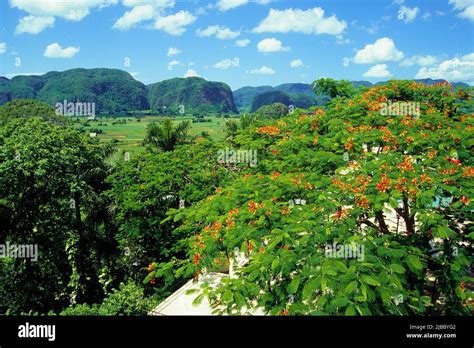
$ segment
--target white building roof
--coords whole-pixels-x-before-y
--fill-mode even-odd
[[[211,272],[200,277],[198,281],[191,280],[171,295],[150,312],[149,315],[177,315],[206,316],[215,315],[211,306],[207,298],[204,298],[201,303],[197,305],[193,305],[193,302],[199,293],[186,294],[187,290],[195,289],[200,290],[202,285],[206,283],[212,286],[217,286],[220,282],[222,278],[230,276],[228,274]],[[265,315],[261,310],[256,310],[246,314],[255,315]]]

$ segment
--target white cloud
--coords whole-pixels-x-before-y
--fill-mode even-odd
[[[101,8],[107,6],[116,4],[119,0],[80,0],[68,1],[46,0],[10,0],[10,6],[26,12],[30,15],[22,18],[21,18],[16,31],[18,33],[30,33],[37,34],[46,28],[54,26],[54,17],[60,17],[72,21],[80,21],[89,14],[93,8]]]
[[[387,65],[385,64],[378,64],[373,66],[369,69],[369,70],[362,75],[362,76],[366,77],[375,78],[384,78],[392,76],[392,75],[387,69]]]
[[[53,43],[49,45],[48,45],[44,53],[45,58],[46,57],[53,58],[70,58],[77,54],[80,50],[80,48],[78,47],[71,47],[63,48],[57,43]]]
[[[423,14],[422,17],[423,20],[426,20],[432,17],[432,14],[429,12],[427,12]]]
[[[401,6],[398,12],[398,20],[402,20],[406,23],[410,23],[414,21],[415,20],[418,13],[419,9],[418,7],[410,8],[404,5],[402,6]]]
[[[223,70],[235,67],[239,67],[240,63],[239,58],[235,57],[234,59],[224,59],[215,64],[214,67],[219,69],[223,69]]]
[[[458,17],[474,21],[474,0],[450,0],[449,3],[454,6],[454,9],[460,11],[458,14]]]
[[[163,13],[164,9],[173,7],[175,4],[174,0],[123,0],[123,5],[132,8],[130,11],[128,11],[114,23],[113,28],[121,30],[127,30],[131,28],[144,21],[147,21],[153,19],[158,19]]]
[[[150,5],[142,5],[134,7],[132,10],[126,12],[122,17],[117,20],[113,26],[113,28],[121,30],[127,30],[131,28],[135,25],[143,21],[149,20],[154,17],[154,8]]]
[[[180,63],[180,62],[176,60],[172,60],[174,61],[169,62],[167,66],[167,69],[171,71],[175,65],[179,65]]]
[[[180,54],[182,51],[179,49],[175,47],[169,47],[167,52],[167,56],[170,57]]]
[[[55,17],[38,17],[30,15],[21,18],[16,28],[15,34],[19,34],[28,33],[33,34],[37,34],[49,27],[53,27],[55,22]]]
[[[160,17],[157,20],[155,24],[155,28],[163,30],[169,34],[172,35],[178,36],[182,34],[186,31],[185,27],[195,22],[197,18],[187,11],[182,10],[172,15]]]
[[[237,47],[246,47],[250,42],[250,40],[248,39],[244,39],[240,40],[237,40],[235,43]]]
[[[437,61],[437,57],[431,55],[421,56],[416,55],[409,58],[404,59],[399,65],[402,67],[409,67],[415,65],[423,66],[427,66],[435,64]]]
[[[261,41],[257,44],[258,51],[266,53],[275,52],[287,51],[291,48],[287,47],[284,47],[281,41],[278,40],[274,38],[268,38]]]
[[[176,4],[174,0],[123,0],[123,5],[128,7],[132,7],[144,5],[151,5],[156,8],[161,8],[172,7]]]
[[[295,59],[290,62],[290,67],[293,68],[303,67],[304,65],[303,61],[300,59]]]
[[[7,46],[5,42],[0,42],[0,54],[2,54],[6,52],[7,48]]]
[[[358,51],[353,59],[355,63],[360,64],[368,64],[391,61],[398,61],[404,58],[404,53],[398,50],[395,45],[392,39],[385,37],[380,39],[379,39],[373,44],[368,44],[362,49]]]
[[[219,0],[217,4],[217,8],[218,7],[220,11],[225,11],[244,5],[248,3],[248,0]]]
[[[229,39],[233,39],[240,35],[240,31],[233,31],[228,28],[224,26],[221,26],[215,25],[213,26],[209,26],[205,29],[204,30],[198,29],[196,32],[197,36],[202,37],[209,37],[214,36],[221,40]]]
[[[262,33],[266,32],[283,33],[294,32],[306,34],[322,34],[339,35],[346,29],[347,23],[342,20],[338,20],[336,16],[325,17],[323,8],[317,7],[305,11],[300,9],[291,9],[281,10],[271,9],[268,15],[257,27],[252,30],[256,33]]]
[[[79,21],[88,15],[93,8],[100,8],[111,5],[117,4],[118,0],[80,0],[68,1],[46,0],[10,0],[10,6],[23,10],[34,16],[43,17],[47,17],[51,16],[56,17],[61,17],[68,20]]]
[[[184,75],[185,78],[190,77],[200,77],[195,70],[191,69],[188,69],[186,73]]]
[[[439,79],[443,79],[454,82],[459,81],[464,81],[472,83],[474,80],[474,53],[472,53],[459,58],[455,58],[444,61],[430,68],[426,67],[421,67],[415,77],[421,79],[426,78]]]
[[[249,72],[249,74],[262,74],[266,75],[275,74],[275,71],[271,68],[264,66],[262,66],[262,67],[258,69],[254,69]]]
[[[347,45],[352,43],[351,39],[345,38],[341,35],[339,35],[335,38],[337,38],[336,43],[340,45]]]

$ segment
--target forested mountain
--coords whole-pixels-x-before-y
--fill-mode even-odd
[[[132,77],[129,73],[116,69],[97,68],[99,69],[73,69],[60,72],[52,72],[39,76],[16,76],[11,79],[0,78],[0,105],[13,99],[26,98],[39,100],[53,106],[57,103],[70,102],[95,103],[96,113],[112,113],[130,110],[137,110],[148,109],[146,86]]]
[[[256,87],[246,86],[233,91],[234,101],[237,108],[242,109],[250,109],[251,103],[255,96],[267,92],[272,91],[274,88],[271,86],[262,86]]]
[[[263,105],[268,105],[276,102],[280,102],[288,106],[290,104],[301,108],[307,108],[313,105],[320,105],[324,103],[327,98],[323,96],[315,96],[311,84],[297,83],[286,83],[274,87],[268,86],[260,86],[254,87],[246,86],[233,91],[235,103],[238,109],[242,111],[254,111]],[[355,88],[364,87],[370,87],[377,85],[385,84],[389,81],[384,81],[374,84],[368,81],[360,80],[362,81],[350,81]],[[443,83],[447,81],[440,79],[434,80],[429,78],[415,80],[416,82],[423,83],[427,85],[433,85],[437,83]],[[463,82],[454,82],[452,87],[469,87],[469,85]],[[262,97],[258,96],[273,91],[278,91],[286,93],[286,98],[281,93],[271,94],[267,94]],[[290,103],[286,104],[287,97]],[[252,107],[254,102],[256,107]]]
[[[100,114],[109,114],[129,111],[150,109],[156,113],[179,115],[183,113],[215,114],[244,112],[249,111],[253,112],[263,105],[269,105],[277,102],[301,108],[324,104],[328,97],[315,95],[311,84],[297,83],[285,83],[275,87],[269,86],[243,87],[232,92],[229,86],[222,82],[208,81],[200,77],[178,78],[169,79],[146,86],[132,77],[128,72],[116,69],[107,69],[103,68],[91,69],[78,68],[61,72],[53,71],[42,75],[16,76],[11,79],[0,77],[0,105],[4,104],[13,99],[33,99],[41,101],[53,106],[57,103],[70,102],[95,103],[95,113]],[[430,85],[446,82],[444,80],[421,79],[415,81]],[[350,81],[356,87],[370,87],[374,85],[368,81]],[[459,82],[451,84],[455,87],[469,87],[466,83]],[[380,85],[388,82],[379,82],[375,85]]]
[[[187,78],[175,78],[156,83],[148,86],[149,92],[148,94],[151,111],[166,114],[203,113],[211,114],[234,113],[238,112],[234,103],[232,91],[226,83],[208,81],[199,77],[189,77]]]

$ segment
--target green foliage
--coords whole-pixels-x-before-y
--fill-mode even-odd
[[[168,151],[172,151],[177,145],[185,141],[190,124],[188,121],[182,122],[175,126],[170,118],[166,118],[160,123],[156,123],[154,122],[148,125],[146,129],[147,133],[143,143],[150,145],[159,149],[164,152]]]
[[[236,106],[243,112],[248,112],[252,110],[252,103],[257,96],[268,92],[277,92],[276,97],[280,96],[281,100],[273,100],[272,94],[275,97],[274,93],[270,93],[267,97],[259,97],[272,100],[264,100],[262,104],[256,108],[266,104],[270,104],[274,102],[281,102],[288,106],[292,105],[299,108],[308,108],[317,105],[323,105],[329,98],[326,96],[315,96],[311,84],[295,83],[288,83],[273,87],[269,86],[249,87],[243,87],[233,92]],[[284,103],[288,100],[288,104]]]
[[[129,316],[146,315],[157,304],[154,300],[144,296],[144,289],[131,282],[130,282],[126,284],[122,283],[119,285],[119,289],[114,289],[104,300],[101,304],[96,304],[90,305],[84,304],[74,305],[67,308],[59,314],[63,316],[85,316],[89,315],[96,316]]]
[[[6,125],[10,120],[18,118],[38,118],[53,123],[63,125],[68,124],[68,120],[64,117],[56,115],[55,110],[50,106],[44,103],[30,99],[15,99],[1,106],[0,107],[0,125]]]
[[[101,294],[100,284],[96,280],[102,262],[112,262],[106,250],[113,247],[112,227],[100,224],[108,218],[107,205],[100,193],[106,188],[104,181],[107,174],[107,168],[104,162],[104,148],[71,128],[56,125],[36,119],[12,119],[0,132],[0,208],[0,243],[23,244],[38,244],[38,261],[17,258],[0,262],[0,311],[12,314],[26,313],[32,311],[44,313],[52,309],[57,310],[74,298],[80,303],[100,298]]]
[[[260,308],[269,314],[362,315],[467,314],[470,309],[464,283],[469,281],[468,268],[473,262],[471,225],[473,164],[471,155],[473,118],[461,112],[461,102],[449,85],[426,86],[412,81],[393,81],[385,85],[370,88],[348,99],[337,99],[324,110],[316,109],[311,112],[298,111],[282,119],[252,127],[238,134],[234,140],[237,147],[259,149],[258,165],[241,172],[240,177],[228,183],[222,190],[184,211],[171,212],[170,218],[180,224],[175,233],[192,234],[188,241],[188,263],[179,267],[175,276],[196,275],[242,253],[249,259],[232,279],[227,277],[215,288],[205,288],[201,291],[219,311],[238,315],[243,308]],[[386,100],[420,102],[421,117],[402,115],[382,116],[380,109]],[[326,249],[335,243],[364,251],[358,257],[328,257]],[[347,95],[346,84],[336,83],[336,95]],[[433,204],[441,197],[451,197],[442,204]],[[292,205],[295,199],[304,200],[306,204]]]
[[[246,111],[250,111],[251,106],[253,98],[256,96],[263,93],[268,92],[273,90],[273,86],[266,86],[252,87],[246,86],[248,87],[243,87],[233,91],[233,95],[236,106],[241,110]]]
[[[273,103],[275,104],[265,105],[259,108],[255,113],[256,117],[260,119],[278,119],[287,115],[289,111],[287,106],[281,103]]]
[[[260,108],[265,105],[269,105],[277,103],[279,104],[283,104],[287,106],[291,104],[290,96],[286,93],[281,91],[269,91],[271,92],[266,92],[258,95],[253,99],[251,107],[251,112],[256,112]]]
[[[168,115],[193,114],[193,113],[208,114],[235,113],[237,112],[230,87],[224,83],[208,81],[202,78],[196,77],[189,77],[187,78],[176,78],[159,82],[149,86],[149,100],[151,111]]]
[[[240,126],[242,129],[246,129],[255,124],[257,120],[257,118],[255,114],[245,114],[241,116],[240,116],[239,120],[240,122]]]
[[[313,82],[314,90],[317,95],[321,95],[326,94],[332,98],[341,97],[350,97],[355,94],[355,90],[356,91],[351,82],[343,80],[338,81],[330,78],[322,78]]]
[[[96,113],[113,113],[130,110],[139,110],[148,109],[148,105],[146,88],[142,83],[137,81],[127,72],[115,69],[102,69],[73,69],[60,72],[52,72],[39,76],[17,76],[9,80],[3,80],[0,84],[0,100],[5,102],[13,99],[28,98],[42,101],[52,106],[65,100],[69,102],[96,103]]]
[[[226,121],[224,131],[226,135],[226,140],[230,142],[231,143],[233,143],[234,139],[238,132],[238,128],[239,124],[236,120],[231,119]]]
[[[138,282],[143,279],[143,269],[153,260],[160,262],[168,262],[175,258],[181,259],[185,258],[185,245],[182,241],[188,237],[190,232],[178,233],[174,232],[177,226],[176,222],[171,219],[167,219],[169,211],[184,210],[179,208],[181,199],[186,208],[210,195],[222,184],[226,181],[231,174],[227,168],[217,162],[217,152],[221,148],[209,140],[205,139],[192,144],[179,146],[173,151],[158,153],[148,153],[133,157],[129,162],[122,163],[115,173],[108,178],[112,186],[108,194],[112,201],[111,208],[115,213],[115,219],[119,227],[117,238],[123,250],[128,250],[128,253],[123,252],[122,268]]]
[[[262,93],[255,96],[253,100],[250,108],[251,112],[255,112],[263,106],[277,103],[286,105],[287,106],[293,105],[293,107],[298,108],[309,108],[316,105],[324,103],[325,97],[318,98],[312,94],[302,93],[293,93],[282,91],[275,88],[274,90]],[[286,90],[290,91],[295,89],[287,88]]]
[[[246,261],[235,269],[236,277],[225,277],[216,287],[208,285],[196,294],[196,303],[207,297],[218,313],[239,314],[257,308],[271,315],[396,315],[438,314],[463,315],[469,313],[468,266],[472,265],[472,125],[472,88],[457,90],[446,84],[427,86],[411,81],[394,81],[355,92],[343,81],[320,80],[318,92],[335,98],[323,108],[298,109],[289,115],[285,105],[263,106],[260,117],[246,114],[238,120],[226,114],[226,140],[220,144],[203,137],[211,128],[201,128],[186,139],[189,123],[174,124],[170,118],[148,127],[147,144],[161,151],[135,152],[112,159],[117,143],[102,143],[52,119],[51,109],[32,101],[13,101],[0,109],[6,124],[0,130],[0,243],[39,244],[39,260],[0,258],[0,310],[1,314],[58,313],[65,315],[145,315],[155,304],[192,277],[207,271],[225,272],[230,261],[244,255]],[[256,166],[219,161],[219,154],[228,147],[258,151]],[[420,116],[381,114],[382,103],[390,101],[416,102],[420,104]],[[34,80],[22,79],[21,92],[42,90],[42,79],[60,79],[63,73],[51,73]],[[292,84],[281,87],[288,94],[310,95],[305,85]],[[328,246],[346,245],[354,256],[328,255]],[[177,82],[191,85],[204,83],[192,78]],[[0,78],[0,91],[9,81]]]
[[[21,76],[16,76],[10,80],[2,77],[0,81],[0,102],[2,104],[14,99],[24,98],[31,99],[35,98],[38,91],[43,87],[44,83],[44,79],[40,76],[23,76],[19,75]]]

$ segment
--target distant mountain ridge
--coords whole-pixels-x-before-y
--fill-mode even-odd
[[[280,102],[288,106],[291,105],[298,107],[306,108],[312,105],[320,105],[326,101],[327,97],[315,95],[312,89],[312,84],[296,83],[286,83],[274,87],[270,86],[255,86],[257,87],[246,86],[233,91],[236,105],[239,110],[244,111],[254,111],[263,105],[267,105],[273,102]],[[387,81],[378,82],[374,84],[368,81],[360,80],[362,81],[349,81],[357,88],[361,86],[368,87],[385,84]],[[434,80],[429,78],[427,79],[415,79],[416,82],[430,85],[447,82],[446,80],[438,79]],[[469,87],[468,83],[460,82],[454,82],[452,87]]]
[[[239,110],[253,112],[263,105],[268,105],[268,103],[279,102],[288,106],[291,105],[302,108],[307,108],[313,105],[319,105],[325,102],[327,98],[315,95],[310,84],[298,83],[286,83],[274,87],[270,86],[261,86],[253,87],[247,86],[233,91],[235,104]]]
[[[14,99],[35,99],[53,106],[66,100],[69,102],[96,103],[95,111],[99,114],[109,114],[140,110],[150,110],[155,113],[164,114],[222,114],[254,111],[262,106],[277,102],[302,108],[307,108],[313,105],[320,105],[327,101],[329,97],[315,95],[311,84],[297,83],[286,83],[274,87],[270,86],[243,87],[233,91],[226,83],[209,81],[199,77],[177,78],[170,79],[148,85],[136,80],[127,72],[122,70],[102,68],[89,69],[77,68],[60,72],[52,71],[42,75],[16,76],[11,79],[0,76],[0,105]],[[351,81],[355,87],[363,86],[368,87],[382,84],[387,82],[371,83],[367,81]],[[416,81],[430,85],[445,82],[445,80],[421,79]],[[465,82],[451,83],[455,87],[469,87]]]
[[[134,79],[128,72],[116,69],[108,69],[104,68],[88,69],[77,68],[61,72],[53,71],[42,75],[16,76],[11,79],[0,77],[0,105],[14,99],[33,99],[41,101],[53,106],[64,101],[76,103],[95,103],[95,109],[98,114],[111,114],[139,110],[151,110],[158,113],[169,114],[192,113],[237,113],[238,111],[234,103],[232,91],[226,83],[208,81],[200,77],[178,78],[166,80],[146,86],[141,82]]]
[[[96,104],[96,110],[100,113],[112,113],[130,110],[141,110],[148,109],[147,90],[144,84],[136,80],[127,72],[117,69],[107,69],[103,68],[91,69],[72,69],[61,72],[52,71],[40,76],[16,76],[9,80],[3,77],[0,81],[0,105],[9,101],[9,100],[27,98],[39,100],[53,106],[57,103],[62,103],[65,99],[69,102],[87,102]]]
[[[148,85],[148,99],[152,112],[166,114],[186,114],[191,113],[208,114],[239,113],[235,105],[232,92],[229,86],[225,83],[208,81],[199,77],[189,77],[187,78],[175,78]]]

